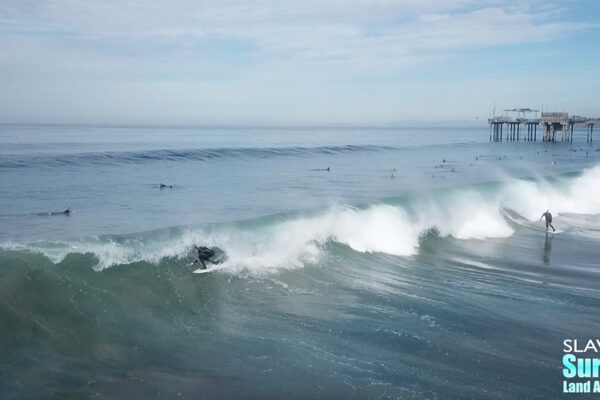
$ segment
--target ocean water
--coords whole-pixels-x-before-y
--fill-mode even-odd
[[[600,147],[585,142],[585,132],[575,132],[574,143],[490,143],[488,126],[462,128],[246,128],[45,126],[1,125],[0,136],[0,399],[92,398],[103,399],[293,398],[489,399],[562,398],[562,340],[598,337],[600,304]],[[194,244],[221,247],[228,259],[212,273],[197,275],[187,265]],[[548,234],[538,218],[550,208],[558,234]],[[69,207],[76,211],[72,215],[50,214]]]

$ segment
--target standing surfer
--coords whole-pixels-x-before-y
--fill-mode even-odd
[[[546,230],[548,230],[549,225],[553,230],[554,233],[555,229],[552,224],[552,214],[548,211],[550,210],[546,210],[546,212],[542,214],[541,218],[539,219],[545,218],[546,224]]]

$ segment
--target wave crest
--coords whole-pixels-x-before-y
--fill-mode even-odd
[[[342,146],[298,147],[264,148],[214,148],[208,149],[174,150],[165,149],[159,150],[116,152],[93,152],[66,154],[17,154],[0,156],[0,168],[12,169],[19,168],[25,168],[37,165],[43,165],[47,167],[59,167],[85,165],[95,165],[99,164],[106,165],[137,164],[161,161],[184,161],[188,160],[207,161],[218,159],[255,158],[288,157],[300,157],[315,154],[334,154],[370,151],[392,150],[396,147],[386,146],[364,145],[344,145]]]

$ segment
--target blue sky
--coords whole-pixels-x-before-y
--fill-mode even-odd
[[[103,0],[1,0],[0,13],[0,122],[246,125],[401,125],[445,121],[474,121],[487,119],[492,108],[541,107],[589,116],[600,116],[600,79],[598,75],[600,64],[600,1],[478,0],[329,0],[281,1],[181,0],[177,1]]]

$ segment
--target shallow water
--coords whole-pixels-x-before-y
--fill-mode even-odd
[[[561,360],[563,339],[593,337],[598,331],[598,246],[600,239],[600,153],[576,132],[574,143],[488,143],[488,128],[306,129],[147,128],[4,126],[0,127],[0,322],[0,393],[2,398],[230,398],[235,397],[288,398],[559,398],[562,387]],[[185,266],[194,244],[219,246],[229,257],[213,274],[197,275]],[[560,234],[546,234],[538,216],[550,207]],[[76,211],[72,216],[47,214],[69,206]],[[161,191],[158,184],[174,185]]]

